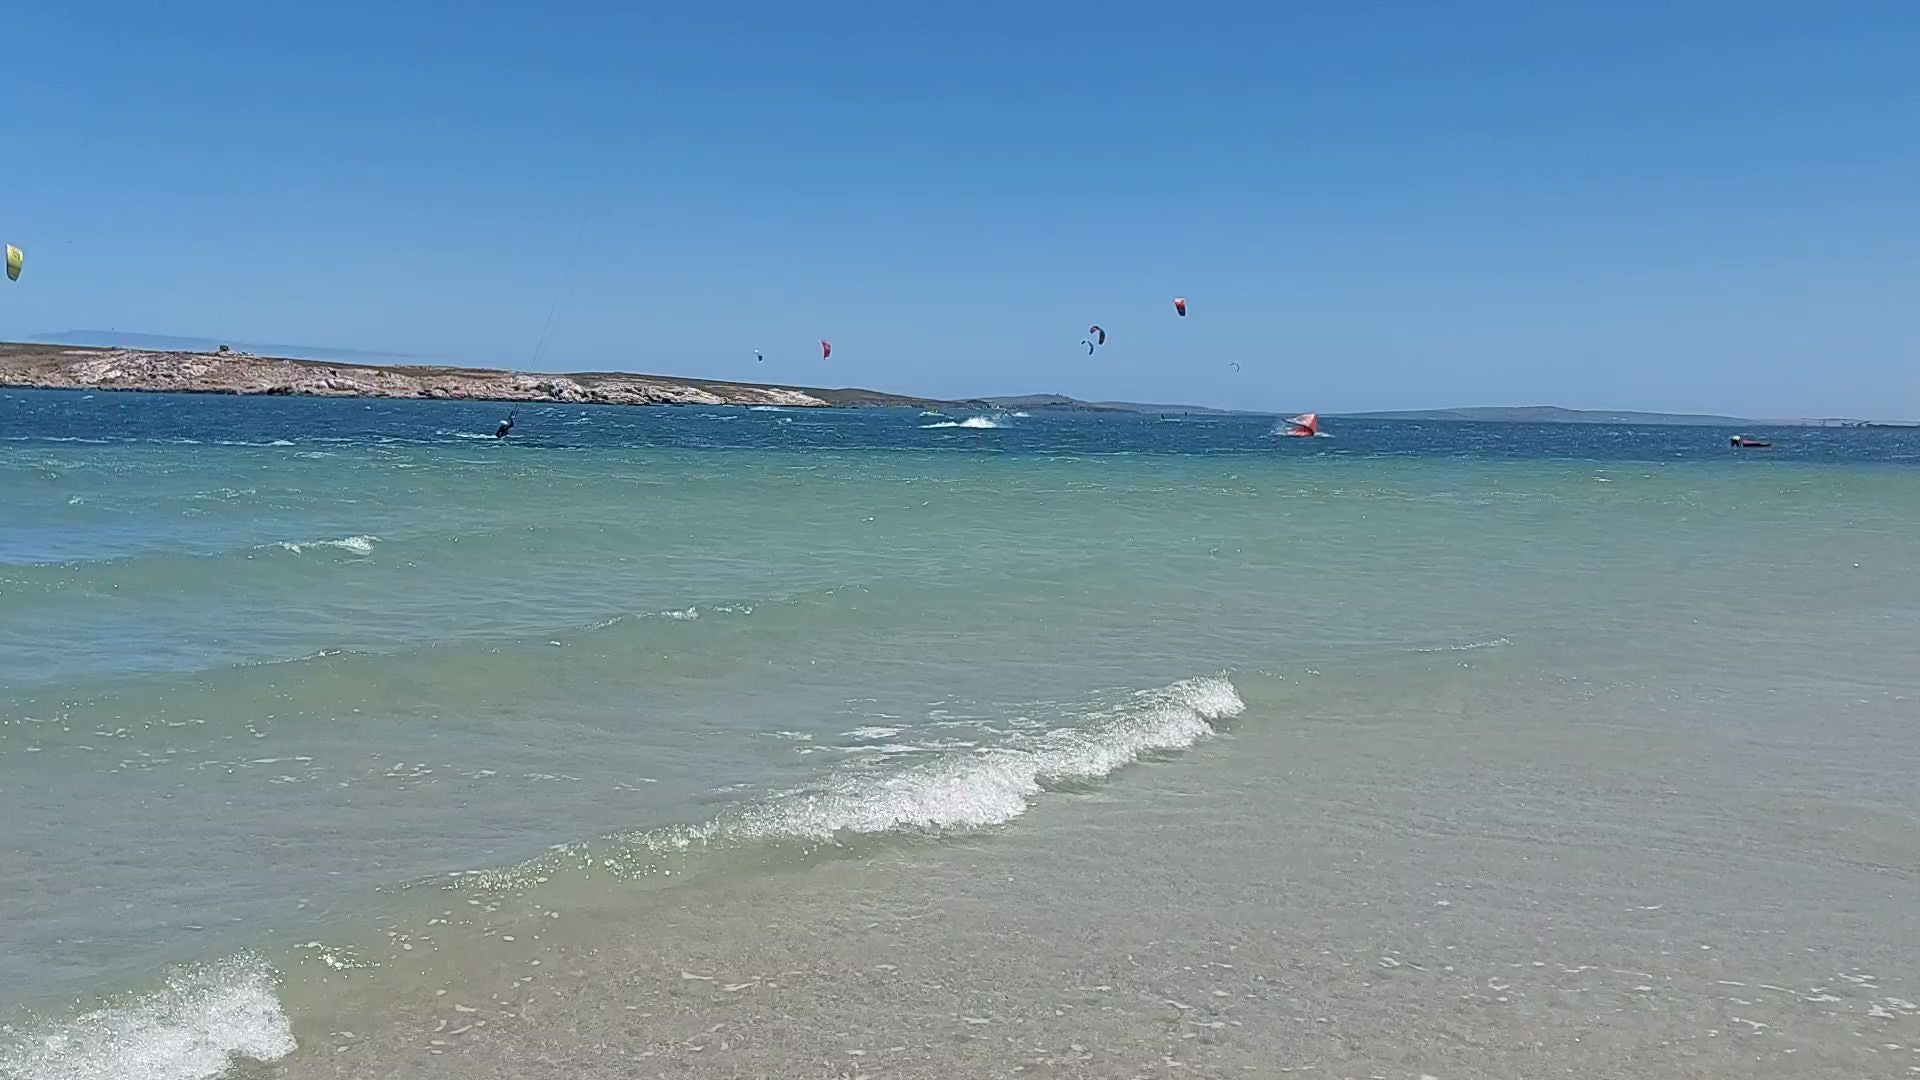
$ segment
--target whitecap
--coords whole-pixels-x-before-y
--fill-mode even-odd
[[[1501,637],[1444,645],[1415,648],[1411,651],[1418,653],[1431,653],[1465,651],[1508,647],[1514,643],[1508,637]]]
[[[360,556],[370,555],[379,538],[367,535],[355,535],[337,539],[306,542],[281,542],[276,546],[295,554],[302,554],[309,550],[319,548],[331,548],[345,551]]]
[[[996,429],[1006,426],[1001,422],[1006,417],[984,416],[971,416],[959,421],[943,421],[921,426],[925,429],[960,428],[973,429]]]

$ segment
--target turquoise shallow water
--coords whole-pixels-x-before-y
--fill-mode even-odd
[[[818,984],[759,1015],[818,1021],[784,1037],[846,1065],[848,1031],[879,1032],[929,992],[996,994],[990,1028],[1031,1010],[1040,1026],[1066,991],[1039,975],[1096,963],[1090,933],[1166,947],[1151,930],[1208,914],[1168,960],[1168,979],[1189,977],[1207,940],[1289,945],[1265,960],[1360,1028],[1347,1056],[1381,1067],[1390,1044],[1460,1054],[1442,1035],[1465,1023],[1495,1032],[1468,1072],[1520,1075],[1494,1047],[1543,1023],[1497,1007],[1587,989],[1489,990],[1552,952],[1527,921],[1580,925],[1580,956],[1551,954],[1554,969],[1640,971],[1587,1032],[1548,1061],[1661,1071],[1659,1045],[1725,1028],[1709,971],[1674,967],[1675,943],[1726,930],[1740,983],[1768,971],[1793,1004],[1744,1006],[1769,1043],[1687,1051],[1700,1076],[1771,1062],[1788,1076],[1871,1067],[1853,1030],[1885,1029],[1877,1044],[1919,1042],[1910,986],[1919,938],[1911,658],[1920,642],[1920,439],[1900,430],[1783,430],[1770,453],[1731,453],[1718,430],[1328,423],[1329,439],[1276,438],[1271,420],[846,411],[529,409],[506,444],[488,438],[495,411],[466,404],[0,394],[0,853],[10,887],[0,893],[0,1076],[216,1075],[236,1053],[287,1075],[485,1075],[481,1061],[569,1060],[579,1076],[673,1046],[677,1073],[821,1075],[767,1039],[686,1051],[716,1012],[701,962],[816,970]],[[1387,987],[1341,983],[1307,957],[1400,971],[1415,927],[1434,914],[1445,876],[1526,896],[1451,940],[1478,960],[1488,1016],[1438,1018]],[[1064,1074],[1127,1075],[1168,1037],[1147,989],[1048,1052]],[[1209,1029],[1202,1067],[1232,1071],[1316,1044],[1276,997],[1272,1016]],[[1026,1060],[972,1039],[902,1044],[896,1073],[997,1075]],[[879,991],[861,926],[913,924],[920,989]],[[436,1011],[448,988],[488,987],[491,1028]],[[581,973],[543,1016],[520,988],[562,966]],[[554,1018],[596,1029],[569,1046]],[[1654,939],[1637,922],[1684,911]],[[1764,901],[1723,895],[1757,881]]]

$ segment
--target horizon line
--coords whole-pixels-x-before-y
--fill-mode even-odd
[[[537,369],[463,363],[429,355],[370,349],[225,340],[197,335],[151,333],[140,331],[82,329],[35,333],[24,340],[0,343],[81,348],[124,348],[148,351],[179,351],[215,354],[220,344],[257,358],[313,362],[358,363],[341,357],[405,361],[386,367],[446,367],[533,374],[614,374],[679,381],[748,385],[784,385],[693,375],[677,375],[589,368]],[[1754,417],[1726,413],[1622,407],[1597,407],[1537,404],[1457,405],[1383,409],[1373,408],[1319,410],[1323,416],[1356,419],[1420,419],[1483,422],[1491,418],[1438,415],[1450,413],[1550,411],[1587,415],[1618,414],[1709,422],[1729,421],[1761,425],[1812,426],[1881,424],[1896,426],[1920,426],[1920,419],[1805,415]],[[1027,398],[1058,398],[1075,405],[1174,410],[1185,409],[1237,415],[1288,415],[1288,410],[1254,410],[1190,403],[1157,403],[1114,398],[1081,398],[1055,391],[1017,394],[990,394],[940,400],[959,402],[990,402]],[[55,340],[64,337],[135,338],[208,346],[202,349],[168,349],[130,344],[112,345]],[[860,391],[936,399],[917,392],[846,386]],[[258,353],[254,349],[280,350],[274,353]]]

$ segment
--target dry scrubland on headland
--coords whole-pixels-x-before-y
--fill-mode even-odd
[[[949,404],[867,390],[802,388],[607,372],[556,374],[445,366],[378,366],[262,356],[236,352],[187,352],[29,344],[0,344],[0,386],[51,389],[398,398],[633,405],[770,405],[796,407]]]

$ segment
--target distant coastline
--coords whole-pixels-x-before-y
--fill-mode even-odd
[[[1915,427],[1913,422],[1883,422],[1844,418],[1748,418],[1708,414],[1670,413],[1621,410],[1580,410],[1551,406],[1527,406],[1523,407],[1475,407],[1423,410],[1359,412],[1338,414],[1341,418],[1354,419],[1555,424],[1604,424],[1661,426],[1844,427]]]
[[[201,345],[200,339],[120,335],[145,347],[70,344],[65,342],[0,343],[0,388],[287,396],[394,398],[572,404],[823,407],[888,406],[953,409],[1042,409],[1121,414],[1212,416],[1276,416],[1284,413],[1188,405],[1084,400],[1057,393],[942,400],[856,388],[826,388],[617,372],[551,373],[433,364],[397,357],[393,363],[370,362],[383,354],[337,350],[304,350],[348,359],[259,355],[242,349],[157,347],[163,345]],[[1723,415],[1527,406],[1322,413],[1325,419],[1485,423],[1641,425],[1652,426],[1911,428],[1920,421],[1872,421],[1848,418],[1747,418]],[[103,335],[75,333],[53,337],[92,339]]]
[[[1657,426],[1838,427],[1920,427],[1920,421],[1870,421],[1848,418],[1754,418],[1725,415],[1616,410],[1583,410],[1552,406],[1523,406],[1519,407],[1467,407],[1421,410],[1400,410],[1322,413],[1325,419],[1452,422],[1461,423],[1596,424]],[[1011,397],[993,397],[984,399],[997,408],[1041,408],[1097,412],[1153,414],[1279,416],[1289,413],[1258,410],[1232,410],[1190,405],[1081,400],[1057,393]]]
[[[105,391],[206,393],[260,396],[317,396],[627,405],[765,405],[789,407],[881,406],[984,407],[983,403],[945,401],[852,388],[831,389],[607,372],[535,373],[485,368],[413,364],[380,364],[253,355],[242,351],[186,351],[28,343],[0,344],[0,387]]]
[[[1050,409],[1074,411],[1120,413],[1211,415],[1278,415],[1274,413],[1230,410],[1187,404],[1159,404],[1113,401],[1086,401],[1059,394],[1030,395],[990,397],[983,399],[995,408],[1008,409]]]

